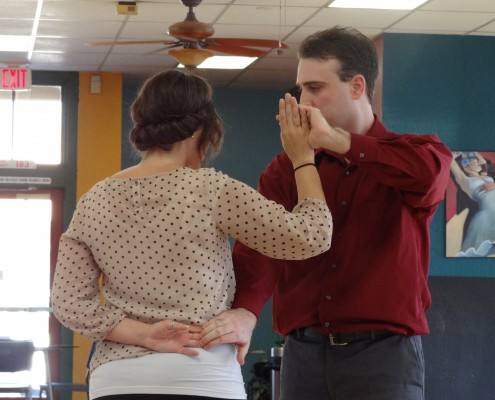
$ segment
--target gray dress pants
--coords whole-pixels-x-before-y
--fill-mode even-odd
[[[391,334],[377,338],[356,341],[344,346],[331,346],[327,336],[325,340],[307,339],[291,334],[286,338],[280,372],[280,400],[424,400],[424,361],[421,337]]]

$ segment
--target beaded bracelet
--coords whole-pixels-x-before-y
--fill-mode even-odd
[[[306,166],[315,166],[315,163],[307,163],[303,164],[293,169],[295,170],[292,171],[296,172],[297,170]]]

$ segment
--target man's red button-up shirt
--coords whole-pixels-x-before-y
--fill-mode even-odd
[[[259,315],[262,306],[273,294],[273,324],[275,330],[284,335],[297,328],[315,326],[326,332],[344,332],[385,329],[408,335],[429,333],[425,313],[432,302],[427,285],[430,252],[429,224],[439,203],[443,200],[449,176],[451,153],[434,135],[396,134],[388,131],[376,117],[375,123],[366,135],[351,134],[351,149],[344,157],[325,151],[317,151],[316,161],[328,204],[334,220],[334,227],[331,250],[321,255],[304,261],[280,261],[267,258],[236,241],[233,254],[237,285],[234,307],[244,307]],[[268,166],[259,180],[259,192],[290,210],[298,203],[292,163],[284,153],[280,153]]]

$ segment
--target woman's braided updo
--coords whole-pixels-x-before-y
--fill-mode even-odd
[[[190,137],[199,127],[203,129],[198,145],[201,150],[208,150],[211,156],[217,155],[220,150],[223,139],[223,132],[222,121],[212,103],[212,88],[206,80],[189,72],[184,72],[177,70],[169,70],[155,75],[145,82],[131,108],[131,115],[134,126],[130,133],[130,141],[135,148],[140,151],[145,151],[152,148],[160,148],[164,150],[170,150],[173,144]]]

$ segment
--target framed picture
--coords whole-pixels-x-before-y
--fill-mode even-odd
[[[446,257],[495,257],[495,152],[471,151],[453,151],[453,160],[451,166],[451,175],[446,194]]]

